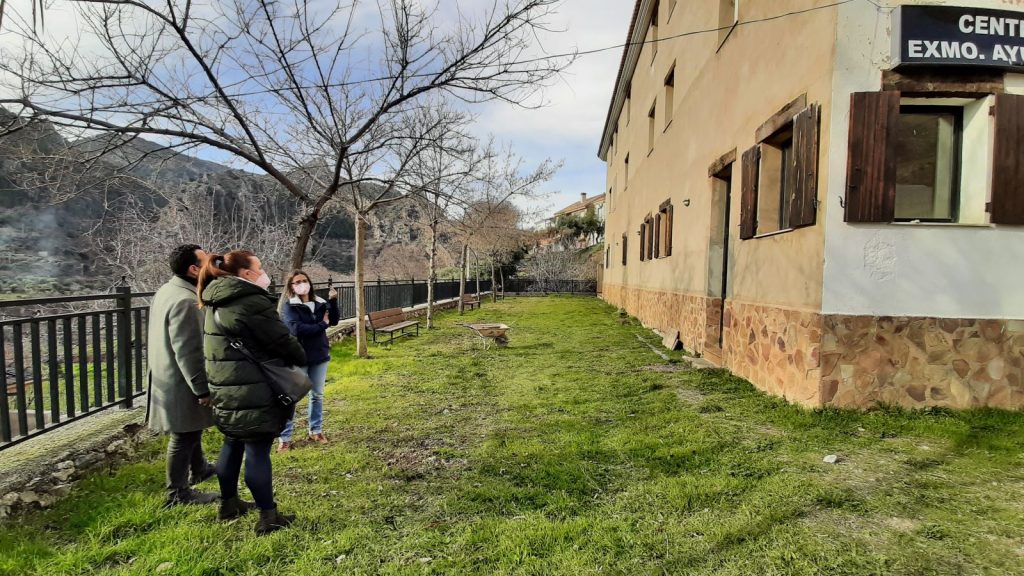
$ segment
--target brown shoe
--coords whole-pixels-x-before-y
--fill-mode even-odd
[[[291,450],[291,442],[280,442],[277,448],[277,452],[280,453],[286,452]]]
[[[316,443],[321,444],[325,444],[330,443],[326,436],[322,433],[318,433],[309,436],[310,440]]]

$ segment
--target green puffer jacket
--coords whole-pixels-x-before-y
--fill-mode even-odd
[[[230,346],[228,340],[217,327],[213,317],[214,311],[219,310],[219,320],[229,335],[239,337],[251,353],[261,359],[280,358],[288,365],[306,365],[306,356],[301,345],[280,319],[274,299],[260,287],[234,276],[225,276],[213,280],[201,293],[205,307],[204,342],[205,363],[216,427],[227,437],[242,441],[263,441],[277,437],[293,414],[293,408],[284,408],[273,399],[270,387],[259,368]]]

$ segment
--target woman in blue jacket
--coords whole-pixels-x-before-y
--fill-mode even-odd
[[[314,296],[309,275],[298,269],[290,274],[285,284],[285,295],[287,299],[282,311],[282,318],[292,334],[299,340],[306,353],[308,363],[306,369],[313,386],[309,396],[308,415],[310,440],[324,445],[329,441],[323,433],[323,401],[326,376],[330,355],[327,328],[338,324],[340,317],[336,290],[331,289],[327,300]],[[294,416],[287,424],[279,438],[278,452],[284,452],[291,448],[294,420]]]

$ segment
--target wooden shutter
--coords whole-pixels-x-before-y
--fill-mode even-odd
[[[628,234],[624,233],[622,236],[622,246],[621,263],[624,267],[627,263],[628,247]]]
[[[664,248],[666,257],[671,256],[672,252],[673,213],[673,207],[670,203],[666,208],[666,221],[664,225],[665,229],[665,246]]]
[[[746,239],[753,238],[756,233],[757,201],[759,170],[759,165],[761,154],[760,145],[756,145],[742,154],[741,217],[740,230],[740,239]]]
[[[901,93],[893,91],[852,93],[851,100],[848,160],[844,220],[848,222],[890,222],[894,219],[895,199],[896,161],[894,149]]]
[[[794,119],[793,142],[793,170],[794,184],[792,190],[793,196],[790,204],[789,227],[793,228],[814,225],[816,220],[819,140],[820,108],[816,103],[796,114]]]
[[[1024,95],[998,94],[995,97],[995,120],[992,189],[991,222],[996,224],[1013,225],[1024,225]]]
[[[647,226],[645,221],[640,228],[640,260],[645,262],[646,256],[646,252],[647,232],[646,230]]]
[[[654,222],[654,240],[653,244],[654,258],[661,258],[661,241],[662,227],[663,225],[661,212],[655,215]]]
[[[653,220],[649,214],[646,220],[647,239],[646,237],[647,246],[646,244],[647,250],[646,255],[648,260],[653,259],[654,237],[654,231]]]

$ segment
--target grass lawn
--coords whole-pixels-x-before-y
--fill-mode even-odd
[[[162,511],[162,441],[149,444],[137,463],[80,481],[72,495],[52,510],[28,515],[0,530],[0,573],[11,574],[224,574],[851,574],[1024,574],[1024,414],[989,410],[950,412],[805,410],[759,393],[744,381],[721,372],[684,371],[656,356],[638,337],[655,343],[656,337],[595,298],[511,298],[465,316],[513,324],[510,347],[485,349],[452,313],[440,316],[439,329],[372,351],[373,360],[355,360],[351,342],[335,347],[327,391],[326,430],[333,442],[325,447],[304,444],[292,453],[274,457],[276,488],[281,509],[299,514],[296,526],[259,539],[253,533],[254,516],[221,524],[213,506]],[[216,450],[220,434],[208,433],[207,448]],[[826,454],[839,454],[839,464],[822,463]]]

